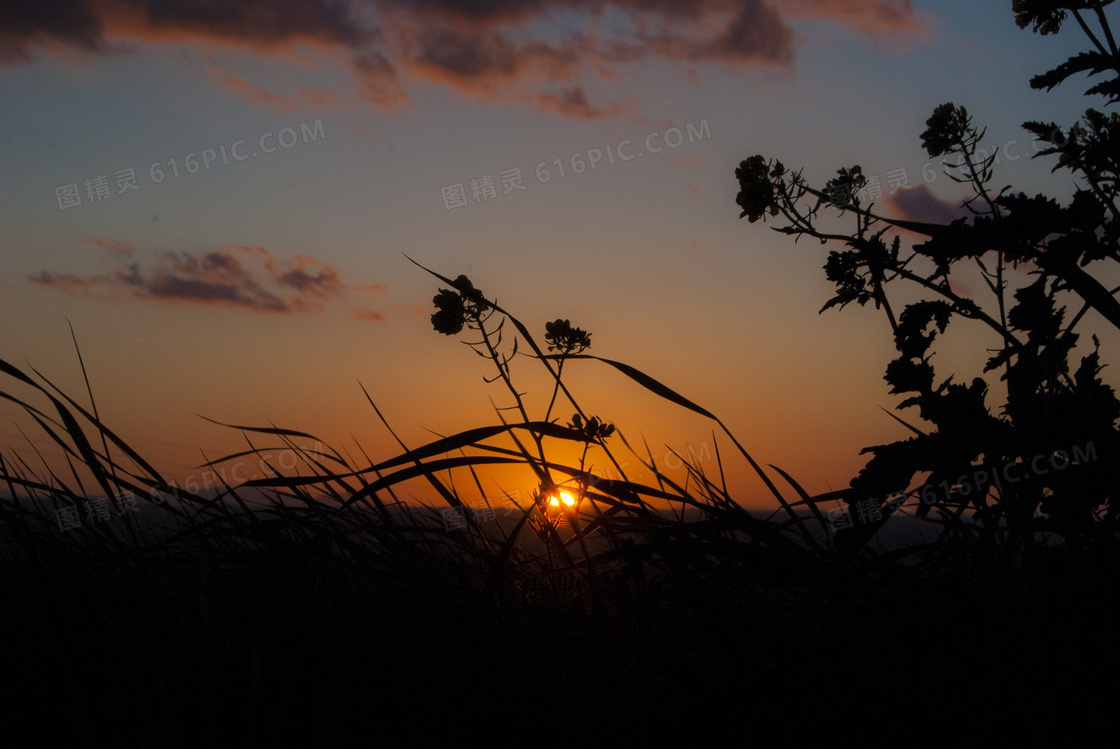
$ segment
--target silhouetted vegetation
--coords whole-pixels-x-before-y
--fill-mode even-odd
[[[957,155],[974,192],[969,218],[944,227],[879,217],[853,194],[864,184],[860,167],[845,169],[818,191],[778,162],[755,156],[739,165],[740,203],[747,218],[784,217],[781,231],[845,245],[828,256],[826,272],[838,291],[825,308],[872,302],[886,314],[900,356],[887,365],[887,383],[928,425],[908,440],[874,447],[867,468],[844,490],[812,496],[782,469],[761,464],[712,412],[657,379],[622,362],[592,354],[592,334],[563,318],[543,323],[542,339],[464,276],[436,276],[433,331],[462,338],[486,361],[500,394],[493,422],[412,447],[399,439],[368,394],[368,404],[400,447],[389,459],[349,454],[298,430],[226,425],[244,435],[247,449],[205,463],[224,477],[215,492],[178,487],[114,433],[96,412],[43,377],[0,360],[0,396],[20,406],[65,457],[65,473],[24,447],[0,455],[0,617],[11,624],[0,651],[8,727],[44,746],[178,747],[512,745],[723,743],[793,746],[844,738],[862,745],[1107,745],[1116,732],[1117,476],[1117,398],[1102,379],[1098,345],[1071,364],[1082,326],[1111,319],[1115,297],[1092,272],[1116,259],[1116,116],[1086,113],[1094,128],[1062,141],[1048,128],[1053,154],[1087,181],[1069,204],[988,190],[994,167],[964,107],[937,108],[922,139],[930,155]],[[679,458],[685,475],[675,478],[646,446],[638,453],[608,414],[589,414],[564,377],[573,367],[605,367],[680,408],[710,419],[721,431],[710,462]],[[999,338],[986,371],[1006,383],[1006,402],[992,415],[987,381],[935,383],[932,347],[950,324],[986,325]],[[1080,70],[1120,70],[1101,3],[1014,3],[1019,23],[1053,34],[1067,14],[1091,13],[1103,26],[1094,63],[1074,62],[1035,81],[1042,88]],[[723,461],[745,460],[773,497],[774,513],[749,512],[724,482]],[[950,284],[961,263],[977,263],[990,283],[991,313]],[[527,476],[523,492],[498,504],[484,485],[491,467],[516,468]],[[547,376],[547,406],[535,411],[517,379],[523,365]],[[219,468],[247,458],[270,469],[265,477],[229,483]],[[928,297],[893,308],[886,292],[904,280]],[[929,240],[905,252],[892,228],[925,234]],[[648,482],[626,474],[622,451],[637,454]],[[834,530],[836,506],[849,506],[852,529]],[[825,225],[851,218],[856,229],[842,234]]]
[[[1056,167],[1080,177],[1079,185],[1066,205],[1043,195],[1030,197],[1007,186],[993,191],[998,151],[981,148],[986,131],[977,129],[966,108],[949,102],[936,107],[920,140],[930,158],[950,159],[949,177],[971,188],[965,216],[945,226],[886,217],[865,202],[867,179],[859,166],[843,168],[819,190],[779,161],[753,156],[736,169],[741,188],[737,201],[750,221],[782,216],[781,233],[845,245],[829,253],[824,272],[837,291],[821,310],[871,302],[885,313],[899,356],[887,365],[885,377],[892,394],[906,396],[897,408],[911,409],[931,427],[908,425],[914,437],[868,449],[873,455],[845,498],[853,507],[872,502],[884,520],[897,508],[887,497],[910,488],[916,475],[927,475],[916,510],[920,517],[937,508],[949,534],[981,542],[1009,566],[1016,567],[1049,535],[1058,535],[1068,547],[1113,547],[1120,522],[1117,493],[1120,482],[1120,400],[1100,376],[1104,365],[1097,335],[1070,361],[1089,324],[1120,326],[1120,303],[1104,283],[1116,270],[1120,224],[1117,197],[1120,162],[1120,115],[1091,109],[1069,129],[1054,123],[1025,122],[1024,127],[1045,145],[1034,157],[1059,156]],[[1035,89],[1051,89],[1079,72],[1116,75],[1089,88],[1087,95],[1104,95],[1110,105],[1120,100],[1120,58],[1102,2],[1014,2],[1017,23],[1043,34],[1055,34],[1072,15],[1095,47],[1031,81]],[[987,326],[995,346],[982,374],[998,374],[1006,396],[994,414],[989,381],[978,375],[960,382],[934,371],[934,343],[951,324]],[[984,301],[971,298],[954,283],[966,263],[978,269],[989,293]],[[904,251],[902,230],[927,238]],[[853,528],[846,533],[863,539],[873,528]],[[904,281],[912,287],[892,297],[887,292]],[[958,522],[968,512],[980,525]]]

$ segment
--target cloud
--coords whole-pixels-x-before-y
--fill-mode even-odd
[[[300,98],[309,106],[315,108],[330,108],[346,109],[349,107],[341,102],[336,92],[327,89],[298,86]]]
[[[350,65],[358,83],[357,98],[371,105],[381,112],[389,111],[399,106],[414,106],[411,99],[404,90],[399,80],[397,70],[386,56],[378,52],[362,53],[351,60]]]
[[[895,35],[908,42],[929,32],[928,14],[916,13],[913,8],[911,0],[783,0],[781,7],[792,17],[830,20],[842,23],[865,35],[882,38]]]
[[[228,249],[197,255],[186,252],[167,252],[159,255],[151,268],[142,268],[139,262],[133,262],[115,271],[114,278],[138,297],[156,301],[181,302],[238,307],[256,311],[281,313],[301,311],[297,296],[286,300],[266,288],[257,272],[249,268]]]
[[[334,268],[327,266],[310,256],[296,256],[288,261],[289,269],[275,278],[278,284],[295,290],[303,295],[324,299],[334,298],[347,288]]]
[[[213,63],[208,63],[208,69],[212,76],[219,82],[239,95],[247,101],[266,105],[283,112],[298,110],[301,106],[301,101],[293,97],[274,94],[261,87],[251,84],[240,75],[227,72],[216,67]]]
[[[959,296],[969,298],[975,298],[975,294],[973,288],[969,285],[962,282],[956,279],[950,279],[950,289]]]
[[[374,310],[358,308],[351,309],[351,316],[365,322],[383,322],[388,319],[381,313]]]
[[[890,208],[891,217],[901,219],[929,223],[946,224],[970,214],[959,201],[946,201],[937,197],[924,185],[917,185],[909,189],[901,189],[893,195],[886,198],[885,202]]]
[[[430,312],[419,306],[414,304],[407,304],[395,303],[391,305],[396,310],[419,316],[425,316],[430,314]]]
[[[99,301],[110,301],[121,298],[119,291],[119,285],[112,277],[106,276],[79,277],[72,274],[59,274],[43,271],[38,274],[28,277],[31,281],[41,286],[53,288],[73,296]]]
[[[585,91],[579,87],[571,87],[564,90],[561,95],[539,94],[536,98],[534,108],[540,111],[552,111],[576,120],[592,120],[617,117],[624,114],[636,114],[641,105],[637,99],[631,99],[617,103],[609,103],[602,107],[594,107],[588,99]]]
[[[128,246],[128,257],[109,273],[87,277],[43,271],[29,278],[33,283],[69,294],[97,300],[122,300],[130,298],[169,303],[186,303],[232,307],[261,313],[305,314],[323,311],[331,301],[345,302],[350,293],[364,294],[388,289],[382,284],[347,285],[336,269],[307,254],[280,260],[264,247],[231,245],[221,249],[204,253],[176,252],[149,253],[145,263],[134,259],[131,243],[94,239],[90,243],[114,249]],[[366,319],[377,313],[365,309]]]
[[[129,255],[134,251],[134,247],[132,243],[125,241],[103,238],[91,237],[82,240],[84,244],[88,244],[96,247],[109,254],[122,255]]]
[[[27,63],[32,57],[32,51],[37,47],[50,49],[60,47],[92,52],[105,49],[102,24],[91,0],[61,0],[48,4],[40,0],[7,0],[0,7],[0,64]]]
[[[165,43],[227,49],[307,63],[300,50],[308,49],[351,72],[352,98],[384,111],[415,105],[405,88],[422,83],[447,86],[481,103],[510,102],[580,120],[635,116],[637,103],[610,93],[606,102],[589,96],[591,81],[609,84],[618,78],[618,68],[659,58],[694,64],[722,63],[734,68],[758,64],[786,66],[793,62],[798,39],[789,22],[813,18],[842,24],[876,41],[914,39],[928,28],[924,15],[914,12],[910,0],[494,0],[248,0],[144,2],[140,0],[7,0],[0,8],[0,65],[31,61],[37,50],[60,56],[75,52],[90,54],[136,49],[139,44]],[[211,67],[215,81],[249,101],[280,110],[337,105],[339,94],[323,89],[300,89],[295,93],[274,93],[234,72]],[[699,81],[696,69],[688,68],[688,81]]]
[[[358,49],[377,42],[379,35],[377,26],[368,20],[367,3],[344,0],[232,0],[214,1],[164,0],[157,2],[141,2],[137,0],[86,0],[100,20],[105,38],[124,41],[209,41],[271,53],[288,49],[300,43],[316,46]]]

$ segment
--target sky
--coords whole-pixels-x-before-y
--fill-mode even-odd
[[[462,273],[543,338],[544,322],[562,317],[592,333],[592,353],[636,366],[718,415],[759,463],[780,466],[812,492],[842,488],[866,460],[859,450],[907,436],[887,413],[898,403],[881,377],[894,352],[885,318],[871,307],[817,313],[832,294],[822,269],[827,249],[739,219],[735,166],[754,153],[779,158],[820,186],[839,168],[859,163],[878,183],[883,214],[929,220],[952,218],[962,191],[922,151],[919,136],[935,106],[951,100],[966,107],[1003,155],[995,181],[1068,200],[1074,184],[1031,153],[1024,120],[1073,122],[1088,105],[1079,78],[1048,94],[1030,90],[1028,80],[1086,46],[1075,26],[1048,38],[1017,28],[1008,2],[877,0],[310,0],[153,1],[119,0],[14,1],[0,8],[0,359],[41,374],[83,403],[88,399],[69,326],[73,326],[101,418],[152,462],[182,482],[204,460],[244,448],[241,434],[207,421],[305,430],[336,448],[388,459],[397,449],[365,398],[363,386],[408,446],[495,421],[509,394],[484,382],[493,366],[431,327],[432,299],[441,284],[407,258],[452,278]],[[712,422],[666,403],[596,362],[572,362],[565,374],[584,406],[660,457],[690,450],[715,471],[715,451],[745,504],[766,505],[765,492]],[[49,462],[61,456],[14,404],[1,402],[0,448],[35,460],[28,438]],[[954,328],[936,361],[961,379],[980,375],[986,332]],[[517,360],[513,372],[540,416],[551,393],[533,361]],[[30,392],[6,381],[0,389],[28,397]]]

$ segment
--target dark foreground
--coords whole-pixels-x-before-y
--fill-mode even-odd
[[[142,550],[70,543],[69,551],[45,550],[38,563],[20,553],[5,555],[0,602],[6,633],[0,642],[5,722],[6,746],[127,747],[301,747],[663,745],[799,746],[852,739],[862,746],[1113,746],[1118,729],[1117,556],[1112,544],[1037,549],[1024,561],[993,558],[982,545],[943,542],[904,562],[799,556],[746,540],[715,546],[702,529],[666,528],[636,536],[614,560],[602,556],[596,569],[513,565],[492,583],[480,555],[458,555],[415,534],[378,533],[360,540],[328,534],[312,545],[263,528],[256,548],[204,533]]]

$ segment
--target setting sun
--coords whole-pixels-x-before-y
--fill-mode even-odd
[[[560,490],[551,497],[549,504],[552,507],[560,507],[561,503],[567,507],[574,507],[576,504],[576,499],[573,494],[566,490]]]

